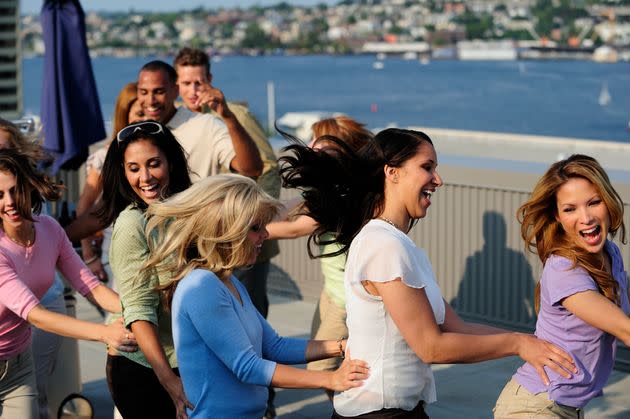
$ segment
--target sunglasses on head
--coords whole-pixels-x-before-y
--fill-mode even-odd
[[[126,141],[131,136],[137,132],[148,134],[158,134],[164,132],[162,125],[160,123],[152,121],[142,121],[129,125],[118,132],[117,137],[117,141],[118,143]]]

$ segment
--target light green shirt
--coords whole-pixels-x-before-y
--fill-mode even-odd
[[[345,300],[344,278],[346,259],[346,254],[342,254],[334,257],[325,257],[320,259],[322,272],[324,279],[324,289],[335,304],[342,308],[345,308]],[[340,250],[341,246],[337,244],[328,244],[319,247],[322,254],[332,253]],[[330,233],[326,233],[322,236],[322,240],[331,240],[334,236]]]
[[[135,321],[141,320],[151,322],[157,326],[159,340],[169,361],[170,367],[177,367],[172,334],[170,313],[166,311],[160,295],[155,289],[157,285],[166,283],[169,279],[153,275],[148,278],[140,278],[138,274],[149,256],[149,249],[144,232],[146,221],[143,211],[131,205],[120,213],[114,223],[109,255],[111,268],[116,279],[126,326],[128,327]],[[147,367],[151,367],[141,350],[134,352],[121,352],[120,354],[131,360]]]

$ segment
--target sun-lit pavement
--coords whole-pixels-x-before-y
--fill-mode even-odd
[[[490,418],[493,405],[503,386],[520,363],[516,357],[500,360],[468,365],[446,365],[434,366],[439,402],[428,406],[428,413],[433,418],[461,419]],[[105,379],[105,349],[102,344],[91,342],[80,342],[81,374],[83,385],[83,394],[95,405],[95,419],[112,419],[113,406]],[[306,337],[310,329],[311,317],[315,307],[315,301],[303,301],[272,295],[269,319],[271,323],[281,334],[296,337]],[[278,389],[276,399],[277,412],[280,418],[330,418],[331,408],[327,398],[322,391],[312,390],[286,390]],[[605,396],[591,402],[586,411],[586,416],[591,419],[610,418],[622,419],[630,417],[630,374],[614,371],[605,390]],[[87,320],[99,321],[100,315],[84,300],[80,298],[77,307],[77,317]]]

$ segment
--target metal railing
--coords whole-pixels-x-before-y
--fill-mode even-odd
[[[520,226],[516,218],[517,209],[529,196],[529,191],[478,185],[471,183],[447,183],[432,198],[432,205],[426,218],[419,221],[410,234],[415,243],[426,250],[431,261],[444,297],[466,319],[495,325],[521,331],[533,331],[536,319],[533,302],[534,288],[542,272],[542,266],[537,256],[525,250],[520,234]],[[281,253],[272,260],[273,268],[269,285],[271,290],[299,298],[317,299],[322,289],[322,280],[319,262],[309,259],[306,250],[306,238],[294,240],[280,240]],[[630,350],[620,344],[617,368],[630,370]],[[620,245],[625,263],[630,262],[630,247]],[[630,227],[630,205],[625,204],[625,223]],[[283,190],[283,198],[295,197],[295,192]]]

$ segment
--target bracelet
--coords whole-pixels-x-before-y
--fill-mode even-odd
[[[342,343],[344,339],[346,339],[345,337],[341,337],[336,341],[337,343],[340,355],[340,357],[345,358],[345,350],[344,352]]]
[[[96,255],[86,260],[84,260],[84,263],[87,265],[92,263],[98,260],[99,260],[100,257],[97,255]]]

